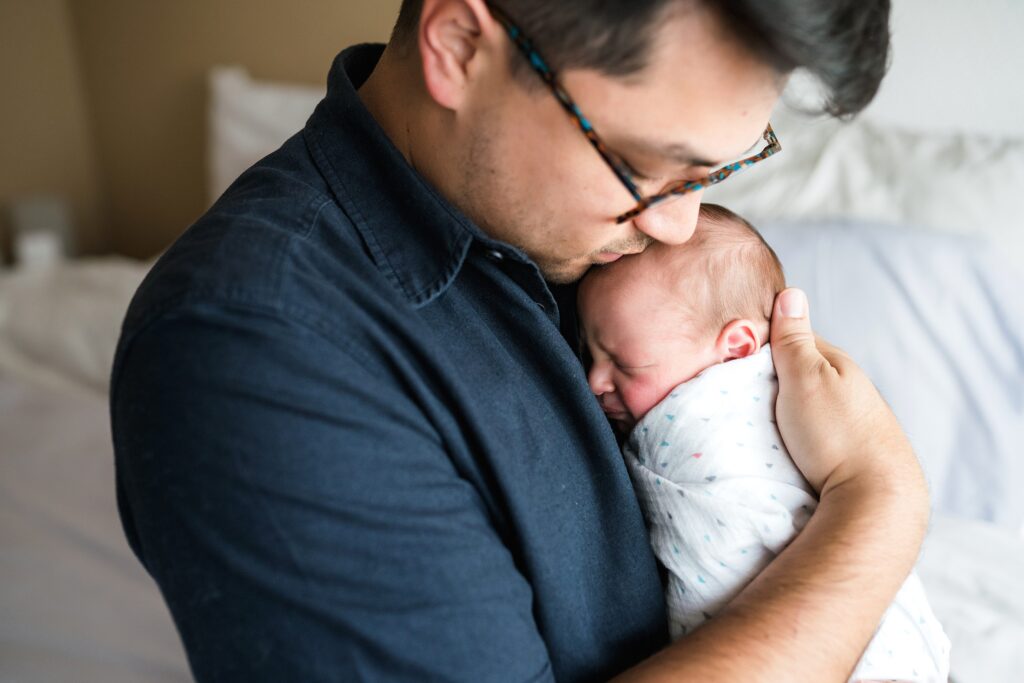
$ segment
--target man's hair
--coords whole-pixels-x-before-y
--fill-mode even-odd
[[[701,328],[694,331],[700,336],[716,334],[733,320],[749,319],[763,330],[762,344],[768,340],[768,329],[776,296],[786,287],[783,267],[775,252],[750,223],[730,210],[718,205],[706,203],[701,205],[697,228],[692,237],[684,244],[669,248],[697,254],[702,267],[671,273],[666,284],[674,294],[672,298],[681,304],[687,319],[701,322]]]
[[[665,13],[676,6],[698,4],[718,14],[724,27],[743,45],[782,76],[802,67],[818,79],[828,93],[822,109],[838,117],[852,116],[864,108],[874,96],[888,65],[890,0],[671,0],[501,0],[497,5],[511,16],[555,70],[593,69],[615,78],[637,73],[646,66],[654,35]],[[415,40],[423,0],[403,0],[392,39],[397,45],[408,44]],[[512,61],[516,72],[527,73],[525,60]]]

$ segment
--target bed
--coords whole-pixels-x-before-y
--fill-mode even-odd
[[[789,282],[809,291],[816,331],[850,351],[872,377],[910,435],[928,476],[935,512],[918,568],[936,612],[952,639],[952,680],[958,683],[1020,681],[1024,661],[1024,515],[1024,263],[1024,222],[1018,194],[1024,186],[1024,130],[976,131],[914,126],[890,112],[848,124],[805,120],[788,108],[772,120],[786,151],[756,173],[739,176],[708,196],[753,220],[781,256]],[[123,311],[150,264],[115,257],[69,262],[48,270],[0,272],[0,617],[0,681],[188,681],[190,677],[182,647],[158,591],[129,550],[117,519],[106,396],[109,367]],[[215,198],[238,173],[298,129],[322,93],[319,88],[256,81],[239,67],[215,69],[210,78],[209,194]]]

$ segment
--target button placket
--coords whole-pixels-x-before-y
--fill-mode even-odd
[[[517,258],[506,254],[497,248],[485,247],[482,252],[484,257],[496,264],[500,264],[504,272],[510,277],[516,280],[540,310],[552,320],[556,321],[557,304],[547,291],[536,267],[522,262]],[[535,282],[534,277],[540,279]]]

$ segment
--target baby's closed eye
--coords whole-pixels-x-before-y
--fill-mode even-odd
[[[615,361],[615,366],[623,372],[632,373],[638,372],[652,368],[656,364],[646,364],[630,365]]]

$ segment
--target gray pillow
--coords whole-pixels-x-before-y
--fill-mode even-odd
[[[988,521],[1019,531],[1024,521],[1024,357],[1024,274],[1011,268],[995,249],[976,239],[887,226],[845,222],[763,225],[762,233],[783,261],[789,285],[805,288],[810,298],[812,323],[818,333],[848,351],[875,382],[908,433],[928,477],[936,511]]]

